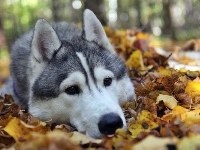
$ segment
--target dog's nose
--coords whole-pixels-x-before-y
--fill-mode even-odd
[[[121,128],[123,127],[123,123],[121,118],[119,117],[120,116],[114,113],[108,113],[110,114],[106,114],[101,117],[99,122],[98,125],[99,130],[102,134],[106,135],[110,135],[115,133],[116,129]]]

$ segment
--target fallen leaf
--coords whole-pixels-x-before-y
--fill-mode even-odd
[[[137,150],[168,150],[168,146],[170,145],[174,145],[174,148],[178,140],[177,138],[161,138],[149,135],[149,136],[145,138],[145,139],[138,143],[133,146],[132,149]]]
[[[189,126],[189,125],[196,124],[200,124],[200,109],[196,109],[182,114],[181,115],[181,120],[185,122],[185,124]]]
[[[178,93],[180,94],[175,94],[176,99],[184,105],[189,106],[191,106],[192,102],[192,100],[188,94],[184,93]]]
[[[199,149],[200,145],[200,141],[199,143],[200,139],[200,135],[198,135],[194,137],[185,137],[178,142],[177,146],[178,150],[195,150]]]
[[[128,127],[128,129],[131,133],[132,138],[138,137],[137,136],[138,134],[142,132],[149,132],[153,129],[158,127],[161,123],[162,121],[161,119],[156,117],[156,115],[154,115],[151,113],[145,110],[143,110],[143,111],[139,113],[136,121]]]
[[[143,97],[141,100],[143,105],[143,109],[146,110],[155,115],[157,115],[157,107],[154,100],[147,97]]]
[[[6,131],[9,135],[13,137],[17,143],[21,146],[22,144],[26,142],[32,138],[32,132],[36,132],[39,133],[44,134],[48,131],[50,130],[47,126],[46,128],[46,124],[42,122],[36,126],[29,125],[20,120],[20,119],[13,117],[9,122],[4,129],[4,131]]]
[[[167,121],[168,122],[172,121],[175,117],[177,117],[181,118],[181,115],[187,113],[189,110],[185,108],[180,106],[177,106],[171,111],[172,112],[165,115],[163,115],[161,119]]]
[[[142,54],[140,50],[137,50],[133,52],[130,57],[126,62],[126,66],[127,65],[129,69],[135,69],[144,70],[144,63],[142,58]]]
[[[78,145],[93,144],[101,144],[102,140],[101,139],[97,139],[91,138],[81,133],[77,132],[72,132],[74,133],[69,133],[70,135],[70,140],[77,144],[77,145],[80,144]]]
[[[47,132],[47,134],[42,134],[36,133],[32,134],[32,138],[30,140],[26,141],[26,143],[22,145],[20,149],[23,150],[37,150],[41,149],[48,150],[63,150],[70,149],[77,150],[82,150],[82,148],[72,141],[70,139],[67,133],[59,131],[53,131],[51,132]]]
[[[166,106],[171,109],[175,108],[177,105],[177,100],[172,96],[160,94],[159,95],[156,100],[156,104],[157,104],[161,101],[163,101],[165,106]]]
[[[186,89],[185,87],[185,91],[193,100],[196,96],[200,96],[200,81],[198,80],[192,80],[194,81],[189,81],[187,84]]]
[[[200,133],[200,124],[192,124],[189,128],[190,132],[194,133],[195,135]]]

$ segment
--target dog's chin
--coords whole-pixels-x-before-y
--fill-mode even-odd
[[[91,137],[89,138],[100,139],[103,135],[101,133],[95,134],[97,133],[88,133],[86,130],[86,136]]]

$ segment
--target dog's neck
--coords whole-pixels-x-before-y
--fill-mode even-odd
[[[17,92],[15,82],[13,82],[13,94],[17,97],[15,98],[20,99],[19,94]]]

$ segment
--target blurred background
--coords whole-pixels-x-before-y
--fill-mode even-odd
[[[81,25],[83,9],[87,8],[91,9],[97,16],[103,25],[117,30],[122,29],[126,29],[139,30],[153,35],[161,39],[170,39],[174,41],[184,41],[190,39],[200,38],[200,0],[127,0],[41,0],[1,0],[0,9],[0,60],[8,58],[11,45],[13,41],[25,32],[34,27],[36,21],[40,18],[44,18],[50,22],[64,21],[73,22]],[[2,71],[1,65],[4,68],[8,67],[8,61],[0,61],[0,68],[1,72],[5,72],[6,77],[9,71]]]
[[[63,20],[76,23],[81,23],[82,17],[82,13],[85,8],[91,9],[97,16],[100,20],[103,25],[108,26],[114,29],[140,29],[149,33],[152,33],[156,36],[168,37],[174,40],[185,40],[193,38],[200,38],[200,1],[196,0],[148,0],[150,1],[142,0],[42,0],[2,0],[0,7],[0,49],[9,49],[12,42],[22,34],[31,28],[33,28],[36,21],[40,18],[44,18],[49,21],[59,21]]]

